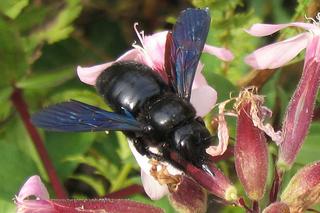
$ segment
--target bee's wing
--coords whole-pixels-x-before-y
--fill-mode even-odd
[[[176,93],[181,97],[190,100],[192,86],[196,70],[208,33],[211,19],[207,9],[189,9],[182,11],[176,23],[173,28],[172,33],[168,33],[166,44],[165,63],[166,69],[170,83]]]
[[[97,131],[119,130],[130,131],[142,131],[143,128],[141,123],[129,116],[106,111],[101,109],[75,100],[70,100],[72,101],[64,102],[51,106],[37,113],[32,116],[32,123],[36,126],[50,131],[67,132]]]

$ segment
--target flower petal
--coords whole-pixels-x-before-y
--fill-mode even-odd
[[[203,51],[203,52],[208,53],[212,55],[214,55],[220,59],[226,61],[230,61],[234,59],[234,56],[231,51],[225,48],[221,48],[210,45],[205,44]]]
[[[141,170],[141,180],[145,191],[148,196],[153,200],[158,200],[169,193],[167,185],[160,185],[158,181],[155,178]]]
[[[195,89],[192,90],[191,99],[190,101],[195,108],[197,113],[197,116],[204,116],[209,112],[211,111],[215,104],[217,99],[217,93],[213,88],[208,85],[204,85],[206,86],[199,87]]]
[[[311,35],[310,33],[303,33],[296,36],[286,40],[263,47],[255,51],[249,55],[245,58],[245,62],[251,66],[256,69],[274,69],[279,67],[285,64],[295,57],[301,51],[307,46],[309,39]]]
[[[101,73],[102,72],[113,64],[115,61],[111,61],[113,62],[110,62],[90,67],[84,67],[78,66],[77,69],[77,73],[80,80],[85,83],[91,85],[95,85],[96,81],[96,80]],[[117,59],[116,61],[123,61],[133,60],[138,62],[143,63],[143,54],[140,50],[136,49],[131,49]]]
[[[135,158],[141,169],[141,177],[143,186],[145,190],[145,191],[150,198],[154,200],[159,199],[168,193],[168,189],[167,185],[160,185],[160,184],[150,173],[152,165],[151,166],[150,159],[146,156],[144,154],[144,156],[139,153],[134,146],[132,141],[128,138],[128,143],[131,150]],[[183,173],[181,170],[177,169],[170,164],[166,162],[161,162],[166,168],[169,174],[172,175],[180,175]],[[152,152],[156,153],[158,149],[154,148]]]
[[[84,67],[78,66],[77,69],[77,73],[80,80],[84,83],[91,85],[95,85],[96,81],[96,80],[101,73],[103,71],[110,66],[111,66],[113,62],[108,62],[108,63],[97,65],[90,67]]]
[[[164,63],[165,47],[166,39],[168,31],[163,31],[154,34],[150,36],[145,36],[143,39],[143,46],[146,52],[149,56],[151,59],[153,64],[152,68],[158,71],[163,71],[164,69]]]
[[[218,126],[218,137],[219,141],[218,145],[214,146],[211,146],[206,149],[206,152],[212,156],[218,156],[223,154],[226,150],[228,146],[229,136],[229,134],[226,120],[225,119],[224,110],[225,112],[225,105],[230,101],[228,100],[219,104]]]
[[[291,22],[293,23],[281,24],[256,24],[252,25],[250,29],[244,31],[253,36],[257,36],[258,37],[270,35],[278,31],[287,27],[298,27],[302,28],[306,30],[316,30],[317,26],[314,25],[314,24],[299,22]]]
[[[201,62],[202,61],[199,61],[196,71],[196,72],[192,86],[192,89],[195,89],[202,86],[208,85],[208,84],[205,78],[202,73],[202,70],[204,66]]]
[[[24,202],[22,201],[30,196],[34,196],[40,199],[45,200],[49,199],[49,195],[47,190],[43,183],[42,182],[39,176],[35,175],[33,176],[31,176],[25,183],[20,190],[20,191],[17,197],[17,201],[22,202]]]

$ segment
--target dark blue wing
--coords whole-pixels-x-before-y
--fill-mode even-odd
[[[35,126],[46,129],[46,130],[64,132],[70,132],[93,131],[123,130],[132,131],[142,131],[142,124],[133,118],[126,115],[124,115],[106,111],[101,109],[78,101],[72,100],[72,101],[60,103],[56,105],[51,106],[37,113],[32,116],[32,122]]]
[[[187,9],[182,11],[173,29],[171,38],[166,41],[169,43],[171,39],[172,44],[168,44],[171,48],[170,50],[171,60],[169,63],[171,66],[171,83],[175,91],[179,96],[184,98],[190,100],[191,93],[191,89],[193,82],[197,66],[205,43],[208,34],[210,23],[210,18],[209,13],[207,9]]]

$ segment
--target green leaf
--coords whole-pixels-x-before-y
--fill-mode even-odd
[[[6,142],[9,142],[14,143],[15,146],[24,153],[24,155],[28,156],[29,159],[32,160],[37,167],[37,174],[40,174],[45,181],[48,181],[48,178],[42,163],[35,147],[20,117],[16,116],[15,117],[14,117],[7,122],[3,129],[4,131],[3,137]],[[0,139],[1,137],[3,135],[0,135]]]
[[[12,104],[10,100],[9,100],[13,90],[12,87],[5,87],[0,89],[0,106],[1,104],[0,111],[0,121],[3,120],[9,116],[12,106]]]
[[[14,19],[19,15],[23,8],[24,8],[29,5],[29,0],[1,0],[0,3],[0,11],[2,12],[9,17],[13,19]]]
[[[28,69],[28,65],[25,53],[22,46],[20,37],[10,24],[0,17],[0,59],[1,57],[0,64],[1,75],[0,82],[0,87],[13,84],[13,82],[18,80]]]
[[[72,179],[79,180],[85,183],[94,189],[97,194],[97,195],[102,196],[106,195],[104,184],[101,180],[97,180],[97,179],[91,176],[85,175],[72,175],[70,178]]]
[[[8,201],[6,200],[0,199],[0,212],[7,213],[14,213],[16,212],[16,208],[13,201],[12,200]]]
[[[203,73],[205,77],[208,82],[208,84],[212,86],[217,92],[218,96],[218,101],[216,102],[220,102],[230,98],[230,93],[237,92],[238,90],[228,79],[219,74],[215,73],[213,69],[209,66],[205,66],[203,72]]]
[[[38,74],[39,73],[34,73],[30,76],[26,77],[23,79],[17,82],[16,86],[19,88],[26,89],[44,89],[58,86],[67,81],[71,79],[75,76],[74,70],[72,68],[68,68],[63,70],[57,71],[56,72],[52,71],[51,72]]]
[[[67,159],[73,156],[80,156],[87,152],[91,146],[95,138],[95,133],[58,133],[48,132],[45,136],[45,141],[46,147],[48,151],[60,178],[64,179],[71,175],[74,170],[78,164],[73,162],[67,161]]]
[[[56,17],[54,21],[51,23],[45,28],[39,31],[32,35],[31,40],[40,42],[41,41],[46,41],[50,44],[67,38],[71,32],[73,32],[74,29],[72,25],[71,25],[74,20],[78,17],[82,9],[81,1],[79,0],[66,0],[66,5]]]
[[[0,199],[11,200],[14,196],[14,195],[18,193],[20,188],[28,177],[34,175],[38,173],[37,167],[29,155],[20,150],[15,141],[1,139],[0,142],[1,149],[0,150],[0,156],[1,154],[0,163],[1,170],[0,181],[1,185],[0,190]]]

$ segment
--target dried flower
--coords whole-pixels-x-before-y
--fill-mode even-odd
[[[295,213],[304,212],[308,208],[315,204],[320,203],[320,162],[315,162],[304,167],[295,174],[290,181],[286,188],[281,195],[281,201],[287,204],[290,208],[290,212],[297,212]]]
[[[236,104],[236,110],[238,114],[237,127],[237,132],[235,148],[235,163],[236,171],[240,181],[244,187],[245,190],[250,199],[255,200],[261,200],[265,191],[268,168],[268,156],[266,140],[264,132],[254,125],[253,118],[254,112],[259,118],[261,115],[261,107],[263,99],[259,96],[254,94],[248,90],[244,90],[240,94]]]

